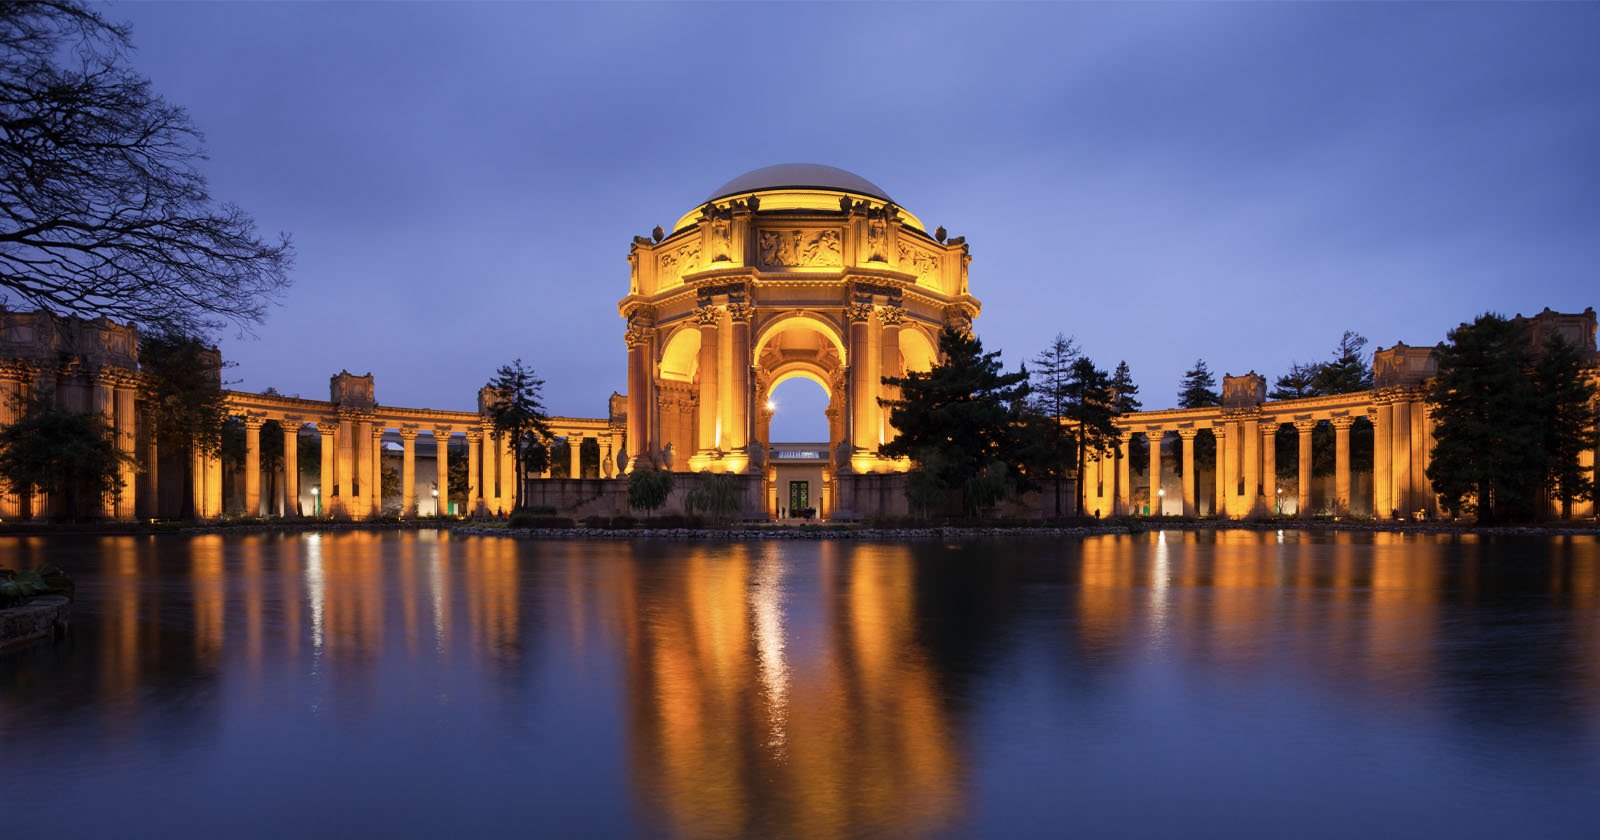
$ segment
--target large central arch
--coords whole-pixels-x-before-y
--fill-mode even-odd
[[[647,464],[679,471],[771,476],[768,395],[784,379],[801,375],[821,384],[829,395],[828,475],[883,473],[906,469],[907,463],[883,456],[879,448],[895,435],[878,400],[889,395],[880,380],[934,364],[937,332],[946,325],[968,328],[980,305],[967,291],[968,250],[964,240],[926,232],[917,218],[899,208],[883,190],[854,174],[816,165],[783,165],[745,174],[713,192],[712,199],[683,217],[675,229],[635,238],[630,254],[630,292],[618,305],[628,323],[629,381],[627,415],[628,470]]]

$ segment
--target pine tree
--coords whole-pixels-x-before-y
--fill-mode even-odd
[[[1188,409],[1220,405],[1221,400],[1217,387],[1216,379],[1210,371],[1205,361],[1197,359],[1196,363],[1185,375],[1180,387],[1178,402],[1179,408]]]
[[[542,471],[548,463],[551,434],[546,413],[541,403],[541,392],[544,381],[526,368],[520,358],[498,369],[496,376],[488,385],[499,398],[488,407],[489,416],[496,430],[508,436],[518,471],[515,487],[514,510],[521,510],[525,504],[525,482],[528,471]]]
[[[1001,463],[1014,489],[1025,484],[1025,441],[1021,428],[1029,391],[1027,370],[1003,374],[999,351],[985,352],[977,337],[947,326],[938,338],[941,362],[927,371],[882,379],[883,384],[899,390],[900,399],[879,401],[890,410],[890,421],[901,433],[881,450],[888,457],[910,457],[923,471],[936,470],[933,479],[946,489],[961,489],[966,512],[976,514],[983,500],[968,485],[977,480],[987,494],[992,464]]]
[[[1137,396],[1139,388],[1132,378],[1128,364],[1124,360],[1119,362],[1111,377],[1111,387],[1116,415],[1138,412],[1143,407]],[[1147,449],[1143,440],[1136,437],[1129,442],[1129,458],[1131,471],[1142,475],[1145,470],[1141,465],[1147,462]],[[1121,450],[1118,446],[1117,457],[1121,458]]]
[[[1437,351],[1438,373],[1429,386],[1427,395],[1436,422],[1435,445],[1427,474],[1447,510],[1454,512],[1464,509],[1467,498],[1473,498],[1479,523],[1491,522],[1500,516],[1526,517],[1534,511],[1533,499],[1545,482],[1550,464],[1541,444],[1545,430],[1541,415],[1541,397],[1528,373],[1532,362],[1525,325],[1489,312],[1451,331]]]
[[[1313,381],[1315,394],[1324,395],[1351,393],[1372,389],[1374,385],[1372,369],[1362,352],[1368,341],[1356,332],[1346,330],[1335,349],[1333,360],[1319,366]]]
[[[1075,363],[1081,356],[1073,340],[1058,333],[1048,347],[1033,359],[1031,406],[1042,421],[1039,425],[1040,462],[1045,476],[1052,482],[1055,496],[1055,516],[1063,515],[1063,477],[1072,458],[1072,438],[1065,425],[1068,418]]]
[[[1115,400],[1111,377],[1086,357],[1080,357],[1073,364],[1068,390],[1067,417],[1074,436],[1073,448],[1076,452],[1077,497],[1076,512],[1083,516],[1085,493],[1083,478],[1087,461],[1091,457],[1098,459],[1113,451],[1117,437],[1115,422]]]
[[[1304,364],[1296,362],[1291,364],[1289,372],[1279,377],[1275,382],[1275,386],[1268,399],[1277,400],[1296,399],[1317,396],[1321,393],[1315,385],[1324,365],[1318,364]]]
[[[1552,333],[1533,364],[1530,377],[1537,394],[1542,431],[1541,446],[1547,459],[1545,488],[1550,498],[1561,502],[1562,518],[1570,518],[1572,501],[1594,498],[1594,483],[1580,463],[1581,453],[1593,451],[1597,440],[1596,385],[1588,379],[1583,358],[1578,348]]]

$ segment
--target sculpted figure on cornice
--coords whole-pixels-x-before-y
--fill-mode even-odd
[[[775,267],[829,267],[842,266],[843,262],[840,231],[832,229],[811,232],[796,230],[783,231],[763,230],[759,232],[758,243],[759,261],[761,265]]]
[[[927,279],[934,276],[939,266],[939,258],[935,255],[920,250],[902,243],[899,247],[900,263],[900,269],[917,276],[919,280]]]
[[[673,277],[680,278],[684,274],[691,273],[698,270],[700,262],[700,245],[696,242],[689,242],[677,250],[665,253],[660,256],[660,271],[663,277]]]

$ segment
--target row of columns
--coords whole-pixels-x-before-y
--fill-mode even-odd
[[[1276,513],[1278,504],[1277,461],[1277,433],[1280,422],[1251,413],[1239,413],[1214,422],[1210,429],[1217,441],[1212,514],[1233,518]],[[1413,430],[1410,410],[1406,415],[1405,438],[1383,417],[1385,438],[1374,421],[1374,440],[1388,440],[1381,457],[1374,453],[1374,485],[1394,487],[1394,462],[1405,461],[1405,496],[1384,496],[1374,489],[1374,510],[1384,510],[1383,504],[1402,498],[1409,504],[1420,504],[1414,509],[1435,510],[1430,493],[1423,497],[1413,480],[1421,476],[1426,489],[1427,446],[1411,446],[1411,434],[1432,434],[1432,429],[1418,412],[1419,425]],[[1132,436],[1143,433],[1149,445],[1150,515],[1164,514],[1162,443],[1166,428],[1154,426],[1120,433],[1115,481],[1115,515],[1130,515],[1133,511],[1130,460]],[[1350,427],[1355,425],[1354,415],[1328,417],[1334,429],[1334,510],[1350,510]],[[1295,419],[1294,428],[1298,442],[1296,465],[1296,497],[1301,517],[1312,515],[1312,432],[1317,426],[1315,419]],[[1182,462],[1181,514],[1192,518],[1200,512],[1194,442],[1202,428],[1186,426],[1177,428]],[[1095,462],[1092,476],[1101,487],[1108,470],[1102,462]]]
[[[321,455],[317,488],[323,516],[373,517],[382,514],[382,442],[385,428],[368,416],[347,413],[336,420],[319,420],[315,426],[321,438]],[[469,508],[481,512],[500,512],[509,509],[514,498],[514,459],[504,436],[487,426],[467,431]],[[245,510],[254,515],[261,514],[260,431],[266,420],[265,414],[248,414],[243,418],[245,427]],[[404,516],[417,515],[416,479],[416,440],[421,430],[414,424],[401,424],[398,431],[402,446],[401,465],[401,511]],[[286,418],[283,423],[286,497],[296,507],[299,499],[298,438],[302,422],[297,418]],[[436,470],[440,511],[449,509],[449,441],[454,431],[446,426],[431,430],[436,451]],[[203,516],[220,514],[220,496],[216,504],[197,505]]]

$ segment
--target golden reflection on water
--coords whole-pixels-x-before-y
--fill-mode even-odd
[[[745,836],[755,834],[824,837],[860,832],[919,835],[946,827],[960,810],[961,768],[952,716],[928,659],[914,639],[913,557],[906,546],[862,547],[823,543],[823,563],[802,569],[786,569],[775,546],[687,547],[683,575],[663,580],[633,581],[622,621],[639,631],[628,656],[632,769],[637,785],[680,835]],[[794,590],[817,592],[817,642],[801,648],[788,645]]]
[[[94,707],[114,733],[135,726],[150,684],[189,667],[194,679],[223,679],[236,672],[269,691],[269,672],[297,670],[353,690],[377,691],[359,679],[386,665],[411,676],[433,667],[476,678],[520,669],[537,633],[558,636],[540,650],[567,657],[565,680],[585,683],[595,662],[616,663],[626,732],[625,759],[633,790],[673,833],[690,836],[924,834],[959,830],[966,803],[972,735],[953,685],[953,655],[926,632],[930,623],[966,620],[983,633],[1024,610],[1023,582],[992,548],[955,555],[991,590],[992,600],[939,601],[922,588],[941,547],[843,543],[686,545],[650,552],[624,544],[534,544],[423,533],[337,532],[294,536],[98,537],[84,589],[95,644],[92,686],[78,701]],[[1450,695],[1452,642],[1460,612],[1496,595],[1481,542],[1404,536],[1231,531],[1213,535],[1182,531],[1066,542],[1038,574],[1065,596],[1066,618],[1039,632],[1068,654],[1075,677],[1155,657],[1169,657],[1190,674],[1312,680],[1401,709],[1419,709]],[[1544,543],[1534,593],[1564,608],[1578,661],[1564,663],[1595,726],[1600,717],[1600,552],[1592,537]],[[53,559],[49,541],[0,538],[0,566],[29,568]],[[0,724],[9,723],[28,692],[0,683]],[[951,612],[994,608],[970,620]]]

